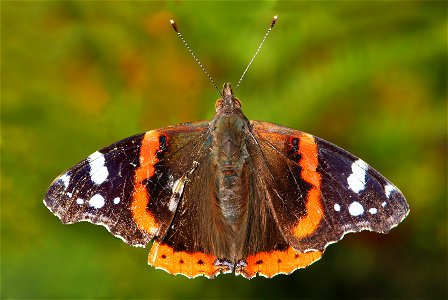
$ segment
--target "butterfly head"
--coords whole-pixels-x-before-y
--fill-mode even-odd
[[[230,83],[225,83],[223,87],[222,96],[222,98],[218,99],[215,105],[216,111],[218,113],[230,114],[236,112],[241,111],[241,103],[239,99],[235,98],[231,87]]]

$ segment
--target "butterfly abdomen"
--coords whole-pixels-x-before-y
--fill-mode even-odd
[[[236,231],[240,228],[240,223],[243,222],[244,216],[247,207],[247,174],[247,161],[249,157],[245,141],[245,130],[250,127],[247,119],[240,113],[237,112],[233,114],[218,114],[214,121],[212,121],[213,127],[212,160],[215,165],[216,174],[215,179],[215,188],[216,198],[222,214],[226,222]]]

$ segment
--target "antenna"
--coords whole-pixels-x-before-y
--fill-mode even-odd
[[[180,38],[185,45],[188,50],[191,54],[202,70],[212,83],[214,87],[218,90],[219,94],[222,96],[221,92],[208,72],[207,72],[202,64],[193,52],[184,38],[178,29],[177,25],[174,20],[170,20],[170,22],[173,28]]]
[[[277,16],[275,15],[272,20],[270,26],[262,40],[261,44],[260,44],[252,58],[247,66],[238,82],[238,83],[235,89],[235,94],[238,89],[242,80],[244,77],[249,68],[250,67],[261,48],[265,41],[267,37],[273,28],[276,23],[277,19]]]

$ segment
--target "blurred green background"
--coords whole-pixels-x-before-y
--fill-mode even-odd
[[[446,1],[280,2],[138,2],[68,1],[24,2],[2,1],[1,6],[1,276],[1,298],[29,298],[301,298],[447,298],[447,5]],[[387,235],[369,233],[351,234],[335,245],[330,246],[321,260],[306,269],[272,279],[258,278],[250,280],[223,274],[213,281],[202,278],[191,280],[149,268],[146,263],[148,249],[132,248],[108,233],[104,228],[87,223],[65,226],[43,206],[42,200],[48,186],[57,175],[99,148],[136,133],[176,123],[212,118],[218,94],[196,64],[170,26],[169,19],[174,18],[191,46],[220,87],[226,81],[236,83],[262,38],[274,14],[279,14],[279,21],[237,92],[248,118],[274,122],[311,133],[337,144],[365,160],[397,185],[407,197],[412,211],[400,226]]]

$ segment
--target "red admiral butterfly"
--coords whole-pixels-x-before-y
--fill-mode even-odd
[[[234,273],[251,279],[257,274],[269,277],[279,274],[288,274],[299,268],[304,268],[320,258],[327,246],[341,239],[346,233],[367,230],[385,233],[400,223],[408,214],[409,208],[404,196],[393,184],[359,158],[324,140],[303,132],[266,122],[248,120],[242,112],[240,100],[234,97],[230,84],[226,83],[216,104],[216,116],[209,122],[188,123],[150,131],[127,138],[95,152],[56,179],[49,188],[44,200],[45,205],[64,223],[86,221],[104,226],[113,234],[132,246],[145,246],[154,239],[148,258],[148,264],[174,274],[182,274],[191,278],[201,275],[211,278],[221,273]],[[173,28],[179,33],[173,21]]]

